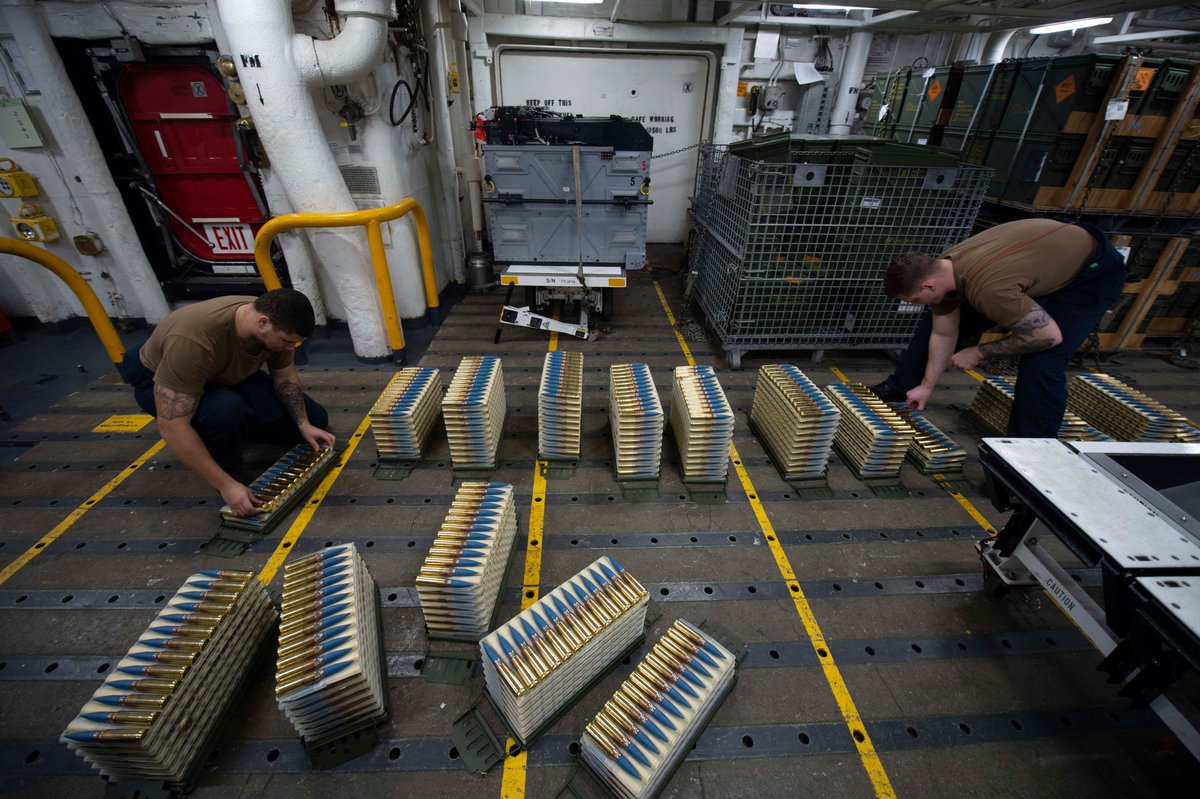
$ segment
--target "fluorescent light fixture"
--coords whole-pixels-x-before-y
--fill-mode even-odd
[[[1031,28],[1029,32],[1034,35],[1048,34],[1067,30],[1074,31],[1079,29],[1108,24],[1112,21],[1113,17],[1095,17],[1068,21]]]
[[[561,4],[601,4],[605,0],[526,0],[527,3],[541,2]]]
[[[869,10],[865,7],[860,7],[840,5],[814,4],[794,4],[791,6],[796,9],[813,10],[845,11],[858,10]]]

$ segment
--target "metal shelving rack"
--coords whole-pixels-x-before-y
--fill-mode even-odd
[[[901,347],[907,342],[921,310],[883,295],[882,280],[887,263],[896,255],[909,249],[937,253],[969,236],[992,170],[975,166],[944,166],[945,159],[926,158],[906,149],[904,165],[880,157],[881,150],[804,153],[809,163],[766,163],[734,155],[721,145],[702,146],[697,175],[689,265],[695,276],[693,294],[721,342],[731,368],[740,368],[742,355],[753,350]]]

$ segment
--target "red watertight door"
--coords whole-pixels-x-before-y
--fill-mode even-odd
[[[229,262],[253,262],[253,239],[265,220],[239,163],[234,126],[237,116],[229,107],[221,81],[203,66],[182,64],[129,64],[119,82],[120,99],[162,202],[189,224],[195,232],[168,214],[167,219],[179,244],[197,258],[214,263],[214,272],[249,271],[231,268]]]

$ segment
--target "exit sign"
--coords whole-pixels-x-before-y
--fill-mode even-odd
[[[206,236],[215,254],[253,254],[254,237],[250,225],[246,224],[205,224],[204,228]]]

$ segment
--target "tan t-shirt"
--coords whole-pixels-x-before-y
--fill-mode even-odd
[[[943,316],[958,308],[958,298],[964,298],[980,313],[1004,327],[1011,327],[1032,310],[1035,298],[1050,294],[1064,287],[1074,279],[1098,244],[1088,231],[1078,226],[1049,219],[1026,219],[1002,224],[971,237],[949,249],[938,257],[952,260],[957,295],[931,306],[932,313]]]
[[[155,383],[173,391],[200,397],[207,382],[235,386],[259,370],[264,362],[272,369],[285,368],[293,362],[294,355],[291,350],[276,353],[265,350],[258,354],[247,353],[236,338],[235,315],[238,308],[256,300],[250,296],[228,296],[202,301],[172,312],[160,323],[140,351],[140,359],[143,365],[155,373]]]

